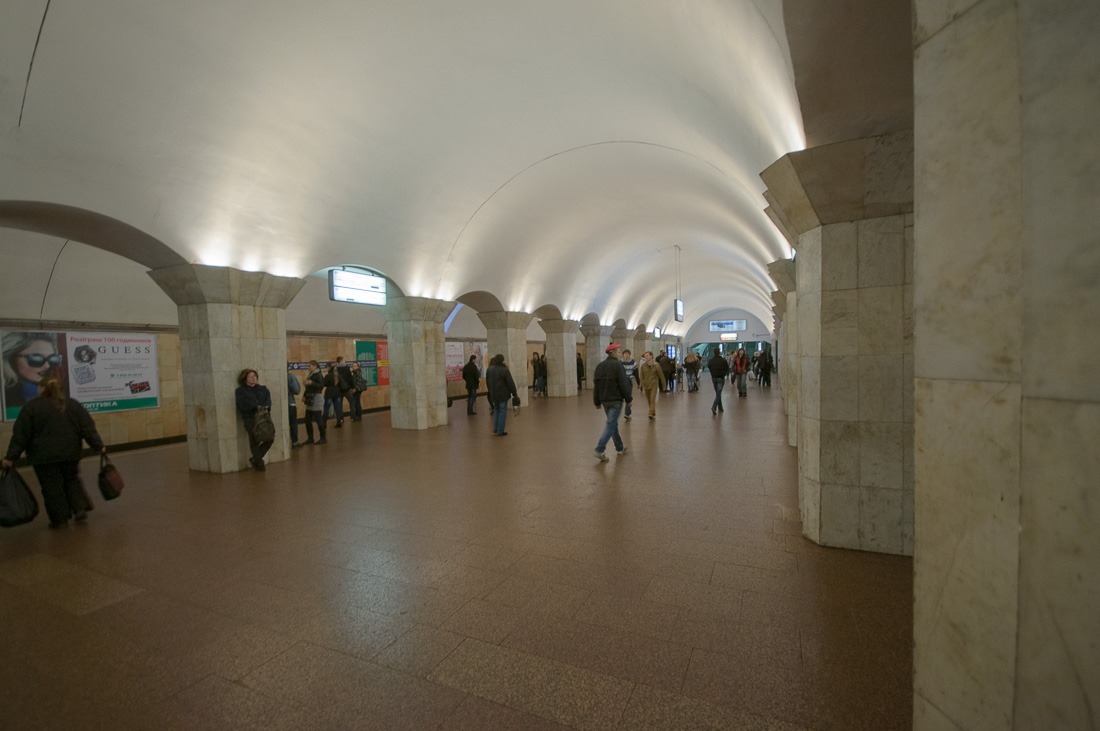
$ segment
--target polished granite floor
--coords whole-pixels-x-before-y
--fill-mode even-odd
[[[183,444],[116,455],[128,485],[119,501],[98,504],[86,526],[48,531],[44,520],[0,532],[0,726],[6,729],[529,729],[908,728],[911,720],[912,561],[906,558],[820,548],[799,536],[795,451],[787,446],[780,392],[752,387],[746,399],[726,391],[726,413],[712,418],[710,390],[661,398],[655,422],[642,413],[621,428],[631,452],[601,465],[591,454],[603,420],[589,397],[538,399],[508,422],[508,437],[493,437],[484,399],[471,417],[460,401],[450,409],[451,425],[423,432],[391,431],[385,411],[329,432],[329,445],[303,448],[265,473],[207,474],[188,472]],[[95,460],[84,460],[85,480],[94,487]]]

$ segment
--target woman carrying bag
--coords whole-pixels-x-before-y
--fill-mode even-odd
[[[39,383],[37,396],[23,406],[15,423],[6,456],[0,463],[4,469],[10,469],[25,451],[39,481],[50,527],[55,529],[65,527],[71,517],[80,522],[86,520],[89,503],[80,478],[78,464],[82,454],[82,441],[106,455],[106,448],[96,429],[93,419],[79,402],[65,396],[59,381],[48,377]]]
[[[264,457],[274,442],[274,428],[270,413],[272,404],[270,392],[267,387],[258,384],[258,373],[251,369],[243,369],[238,378],[239,387],[235,391],[237,409],[242,415],[248,437],[251,454],[249,461],[256,471],[265,471]]]

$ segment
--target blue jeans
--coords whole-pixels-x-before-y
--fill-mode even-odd
[[[602,404],[606,415],[606,424],[597,444],[596,451],[602,454],[605,450],[608,441],[612,439],[617,452],[621,452],[624,448],[624,444],[619,432],[618,425],[618,421],[623,405],[623,400]]]
[[[715,392],[715,398],[712,404],[712,412],[718,410],[723,410],[722,399],[722,393],[725,382],[724,378],[712,378],[712,381]]]
[[[471,414],[475,413],[475,406],[477,395],[477,387],[469,388],[467,388],[468,394],[467,409],[467,413]]]
[[[742,394],[746,393],[746,375],[748,374],[744,373],[737,374],[733,376],[734,382],[736,383],[739,394]]]
[[[336,421],[339,425],[343,420],[343,396],[339,396],[334,398],[326,398],[324,403],[323,418],[327,421],[329,417],[330,407],[334,413]]]
[[[506,401],[495,404],[493,414],[493,434],[505,432],[507,414],[509,403]]]

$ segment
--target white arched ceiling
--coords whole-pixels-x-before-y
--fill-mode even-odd
[[[603,322],[657,323],[676,333],[670,310],[676,287],[674,246],[681,246],[680,280],[689,313],[736,305],[764,317],[771,307],[766,263],[789,253],[765,215],[759,171],[804,143],[779,0],[558,0],[554,2],[419,0],[413,3],[366,0],[153,3],[137,0],[49,4],[43,0],[6,7],[0,37],[0,199],[69,206],[121,221],[162,243],[186,261],[299,277],[338,263],[362,264],[383,271],[409,295],[451,298],[475,291],[488,292],[512,311],[552,304],[568,319],[596,311]]]

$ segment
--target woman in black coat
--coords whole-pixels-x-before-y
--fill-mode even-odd
[[[39,395],[24,405],[17,418],[7,452],[0,465],[9,470],[25,450],[40,484],[50,528],[64,528],[71,516],[77,521],[85,521],[89,504],[79,474],[78,464],[82,454],[82,441],[105,455],[106,448],[96,429],[93,419],[79,402],[64,395],[59,380],[48,378],[39,383]]]
[[[265,466],[263,458],[272,445],[273,441],[260,441],[255,438],[254,430],[257,411],[260,407],[265,407],[270,411],[272,404],[269,388],[258,384],[258,375],[256,371],[251,369],[243,369],[239,375],[238,380],[239,385],[235,393],[237,409],[242,415],[248,437],[251,454],[249,461],[256,471],[265,471]]]

